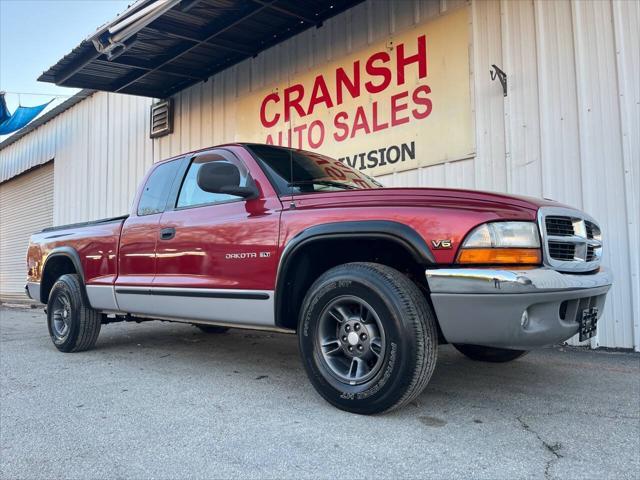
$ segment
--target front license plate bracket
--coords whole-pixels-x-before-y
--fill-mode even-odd
[[[580,318],[579,325],[579,338],[580,342],[585,341],[595,336],[596,331],[597,327],[598,315],[598,307],[592,307],[583,310]]]

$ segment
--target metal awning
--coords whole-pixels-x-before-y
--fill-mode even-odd
[[[236,64],[313,26],[319,26],[322,22],[362,1],[357,0],[139,0],[116,19],[102,27],[40,76],[38,80],[62,86],[114,92],[150,97],[165,98]]]

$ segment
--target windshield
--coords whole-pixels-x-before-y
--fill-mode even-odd
[[[280,195],[312,193],[348,190],[382,188],[381,184],[358,170],[352,168],[338,160],[311,152],[267,145],[247,145],[262,165],[274,186]]]

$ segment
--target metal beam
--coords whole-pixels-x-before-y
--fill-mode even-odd
[[[244,47],[235,43],[233,47],[228,44],[230,42],[225,42],[218,40],[214,39],[204,43],[216,48],[218,48],[232,52],[239,53],[250,56],[254,54],[254,50],[248,48],[244,48]]]
[[[186,13],[199,3],[202,1],[200,0],[183,0],[179,8],[180,11]]]
[[[166,29],[163,25],[162,29],[146,26],[141,33],[151,33],[179,40],[189,41],[193,43],[198,43],[202,40],[195,37],[172,30]]]
[[[218,7],[210,7],[217,16],[195,30],[195,24],[202,25],[204,19],[208,18],[209,4],[203,2],[186,15],[177,7],[153,23],[154,29],[148,25],[137,33],[145,38],[138,38],[138,44],[142,43],[140,51],[132,56],[128,54],[117,58],[118,62],[133,70],[117,76],[103,67],[101,63],[107,59],[92,47],[90,42],[84,41],[70,54],[40,76],[41,81],[55,82],[59,85],[84,87],[97,84],[105,90],[155,97],[184,88],[206,79],[212,75],[301,32],[362,2],[363,0],[339,0],[333,9],[326,8],[317,12],[308,8],[300,14],[290,10],[288,5],[272,0],[251,0],[240,2],[241,10],[232,9],[220,15]],[[284,30],[274,31],[275,35],[256,36],[256,32],[246,32],[249,38],[253,38],[251,47],[224,39],[226,32],[233,28],[241,34],[247,19],[261,12],[278,12],[290,18]],[[186,69],[171,63],[194,51],[193,60],[199,64]],[[104,71],[96,71],[93,79],[86,79],[84,75],[78,77],[78,73],[94,62]],[[161,47],[154,56],[155,64],[147,60],[149,49],[145,47]],[[173,48],[165,46],[171,38],[177,39]],[[184,0],[182,4],[193,7],[196,1]],[[179,16],[183,18],[191,27],[182,27]],[[164,78],[150,79],[156,72]],[[154,31],[159,34],[157,39],[153,36]],[[111,81],[110,85],[102,87],[104,83]],[[198,23],[189,21],[198,18]]]
[[[150,32],[163,36],[179,40],[188,41],[193,43],[204,44],[230,51],[241,53],[248,55],[252,55],[253,51],[242,47],[234,46],[233,47],[215,40],[203,41],[203,38],[199,38],[173,30],[165,29],[164,25],[161,29],[146,26],[141,33]]]
[[[252,1],[261,5],[266,6],[270,9],[298,19],[313,25],[320,23],[320,20],[316,19],[312,19],[302,15],[296,13],[282,7],[277,6],[270,3],[274,2],[269,2],[262,0],[252,0]]]
[[[92,62],[95,64],[107,66],[111,65],[115,66],[119,66],[129,68],[145,71],[150,71],[154,68],[149,67],[120,60],[112,60],[110,61],[97,59]],[[158,70],[158,73],[161,73],[178,77],[186,78],[196,80],[198,81],[203,80],[203,77],[199,75],[191,74],[184,72],[178,72],[169,70],[165,69]]]
[[[89,53],[82,56],[78,59],[72,62],[65,68],[55,75],[55,85],[61,85],[87,65],[87,64],[96,59],[101,55],[91,44],[90,46],[91,50]]]
[[[152,73],[157,71],[171,62],[193,50],[197,47],[213,39],[228,30],[234,27],[265,9],[276,0],[272,0],[267,4],[263,5],[240,18],[218,29],[202,41],[185,48],[176,49],[168,55],[166,60],[151,70],[138,75],[131,75],[127,76],[114,88],[113,92],[119,92],[147,76]]]
[[[166,89],[162,98],[169,96],[194,84],[195,82],[187,80],[181,82],[177,82]],[[219,68],[215,69],[210,66],[204,70],[206,73],[207,79],[214,73],[216,73],[230,67],[236,63],[235,61],[226,61],[222,60],[218,66]]]

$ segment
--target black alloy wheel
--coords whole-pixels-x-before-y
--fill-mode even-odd
[[[330,372],[339,380],[352,385],[364,383],[373,377],[379,370],[383,362],[385,350],[385,342],[384,329],[381,321],[374,309],[361,298],[347,295],[342,297],[338,297],[328,304],[321,314],[317,331],[316,346],[322,353],[323,358]]]
[[[298,328],[299,344],[304,366],[311,382],[320,395],[336,407],[353,413],[372,414],[386,412],[405,405],[418,396],[428,383],[435,365],[438,339],[435,317],[423,293],[409,278],[391,267],[373,263],[351,263],[335,267],[324,273],[309,289],[302,305]]]
[[[101,328],[102,314],[90,307],[80,277],[75,274],[65,274],[58,279],[53,286],[49,295],[47,306],[47,323],[51,339],[58,350],[65,352],[77,352],[91,349],[95,345]]]

